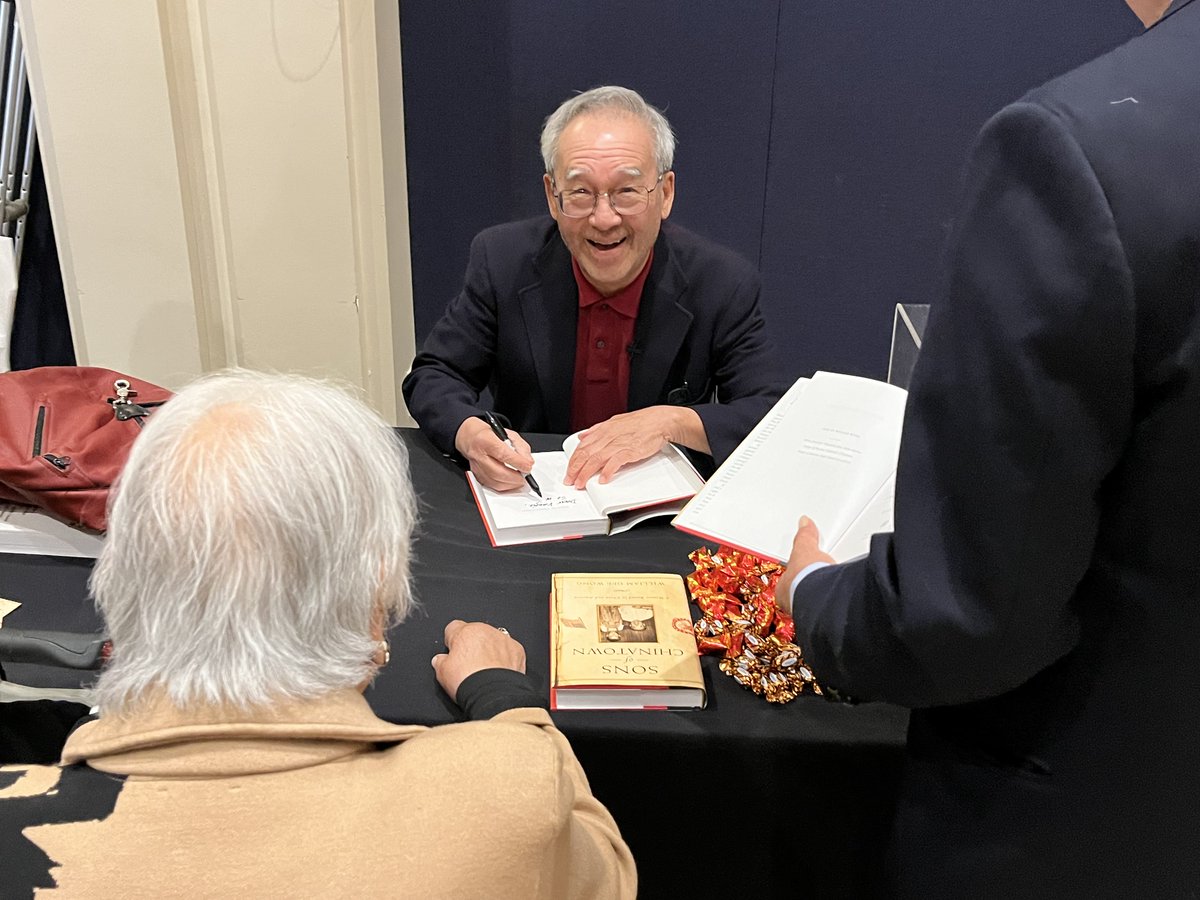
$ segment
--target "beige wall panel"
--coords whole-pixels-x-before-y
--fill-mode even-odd
[[[174,388],[204,370],[230,364],[332,376],[363,387],[370,402],[391,421],[408,421],[395,395],[413,354],[398,13],[394,0],[93,0],[65,3],[19,0],[19,14],[27,36],[30,76],[78,358],[82,364],[108,365]]]
[[[199,5],[205,31],[205,65],[210,77],[213,125],[229,243],[234,311],[238,324],[241,361],[250,367],[289,369],[336,376],[360,384],[362,377],[354,259],[338,3],[290,1],[286,16],[277,14],[278,5],[264,0],[211,2]]]
[[[154,0],[123,0],[119,3],[38,3],[22,2],[21,10],[35,110],[78,359],[81,364],[108,366],[174,387],[201,371],[191,281],[163,59]]]

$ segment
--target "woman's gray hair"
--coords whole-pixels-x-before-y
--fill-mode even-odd
[[[635,91],[619,86],[602,86],[584,92],[563,102],[545,121],[541,134],[540,147],[546,172],[553,178],[559,143],[562,133],[570,122],[582,115],[599,111],[614,111],[640,119],[650,128],[658,173],[663,174],[672,168],[676,142],[675,136],[664,114],[649,104]]]
[[[340,387],[304,377],[230,370],[195,380],[151,416],[133,447],[109,505],[109,531],[90,583],[113,642],[113,654],[96,687],[102,710],[119,714],[148,691],[164,690],[175,705],[222,704],[251,708],[281,699],[304,699],[361,684],[375,673],[373,627],[399,622],[409,611],[410,539],[416,516],[405,447],[378,414]]]

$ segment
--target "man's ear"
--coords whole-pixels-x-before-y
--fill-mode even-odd
[[[672,169],[665,174],[660,188],[663,197],[661,213],[661,219],[665,220],[670,214],[673,204],[675,189],[675,174]]]
[[[550,215],[557,221],[559,210],[554,194],[554,187],[550,174],[543,174],[543,182]]]

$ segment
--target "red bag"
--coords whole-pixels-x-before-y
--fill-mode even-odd
[[[106,529],[106,508],[109,490],[124,464],[145,416],[172,396],[170,391],[147,382],[103,368],[63,366],[37,368],[0,374],[0,501],[15,502],[44,508],[70,521],[101,532]]]

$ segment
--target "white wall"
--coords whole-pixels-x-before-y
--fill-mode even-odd
[[[413,354],[397,3],[378,0],[102,0],[67,4],[20,0],[18,8],[79,364],[103,365],[174,387],[203,371],[233,365],[330,375],[362,386],[371,402],[391,421],[407,421],[396,390]]]

